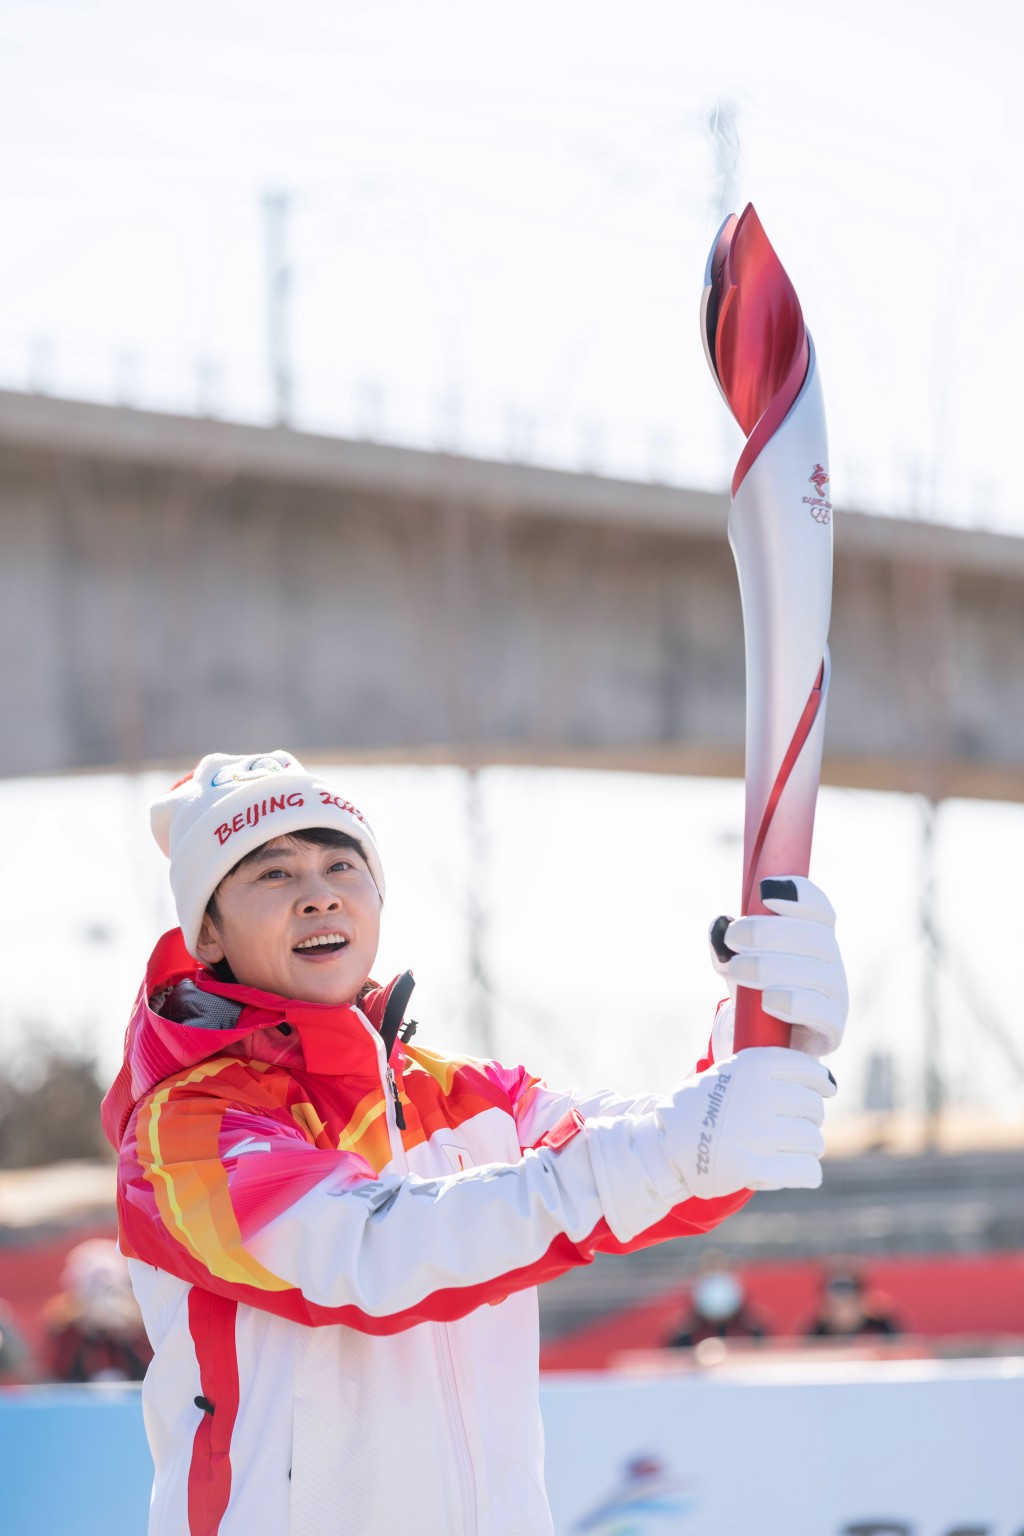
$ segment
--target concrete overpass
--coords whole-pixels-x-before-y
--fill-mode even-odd
[[[739,595],[725,533],[726,499],[709,493],[35,396],[0,393],[0,588],[2,771],[8,775],[189,761],[213,747],[284,745],[318,758],[604,766],[715,775],[742,773],[743,660]],[[823,777],[833,784],[1024,800],[1024,539],[842,511],[836,517],[835,665]]]

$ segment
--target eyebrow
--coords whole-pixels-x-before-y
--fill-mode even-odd
[[[262,863],[277,862],[295,857],[298,851],[290,847],[274,848],[264,845],[243,856],[229,872],[227,878],[252,865]]]
[[[243,862],[254,862],[276,860],[283,858],[292,858],[297,856],[297,851],[293,848],[272,848],[265,845],[248,854]]]

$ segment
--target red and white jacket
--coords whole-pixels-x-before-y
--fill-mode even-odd
[[[745,1202],[747,1194],[678,1203],[681,1190],[660,1188],[632,1147],[629,1121],[655,1101],[555,1092],[523,1070],[395,1042],[388,1062],[380,1030],[393,984],[344,1009],[304,1003],[218,982],[193,961],[176,929],[157,944],[127,1032],[124,1065],[104,1103],[104,1129],[119,1153],[119,1235],[155,1354],[142,1391],[145,1421],[156,1468],[149,1536],[390,1536],[409,1529],[419,1536],[539,1536],[552,1530],[543,1484],[543,1440],[539,1409],[537,1284],[594,1257],[709,1229]]]

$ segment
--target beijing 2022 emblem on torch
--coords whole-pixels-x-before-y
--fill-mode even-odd
[[[762,877],[808,874],[816,797],[819,787],[830,664],[827,642],[832,591],[832,518],[824,406],[814,347],[792,284],[769,241],[751,204],[739,218],[732,214],[721,227],[708,258],[701,312],[705,352],[720,391],[747,439],[734,471],[728,533],[736,564],[742,604],[746,663],[746,746],[744,858],[741,912],[765,912],[758,893]],[[789,1043],[790,1026],[762,1012],[759,992],[740,987],[736,1000],[735,1047]]]

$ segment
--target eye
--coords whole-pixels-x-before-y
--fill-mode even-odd
[[[355,868],[351,861],[344,859],[339,859],[330,865],[330,871],[340,871],[344,872]]]
[[[281,868],[272,868],[264,871],[258,878],[262,881],[286,877],[287,871]]]

